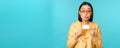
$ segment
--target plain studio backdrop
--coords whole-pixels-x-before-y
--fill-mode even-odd
[[[84,0],[0,0],[0,48],[67,48],[66,44],[67,40],[68,33],[70,26],[73,22],[77,21],[78,15],[78,9],[81,3],[84,1],[90,2],[93,6],[94,12],[94,22],[98,23],[100,26],[102,33],[104,48],[119,48],[120,38],[119,39],[120,33],[120,4],[120,0]]]

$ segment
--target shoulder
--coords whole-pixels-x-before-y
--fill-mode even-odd
[[[91,22],[92,25],[98,28],[99,28],[99,24],[95,22]]]
[[[77,26],[81,24],[81,22],[80,21],[76,21],[72,23],[71,26]]]

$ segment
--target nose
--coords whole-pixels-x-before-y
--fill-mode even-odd
[[[83,14],[87,15],[89,13],[86,12]]]

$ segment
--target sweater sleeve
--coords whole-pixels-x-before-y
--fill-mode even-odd
[[[96,48],[102,48],[103,46],[102,37],[100,29],[100,28],[97,24],[97,28],[96,33],[97,31],[96,38],[97,36],[95,43]]]
[[[75,39],[75,32],[76,32],[74,24],[72,24],[69,30],[67,43],[67,47],[70,48],[74,48],[75,45],[77,41]]]

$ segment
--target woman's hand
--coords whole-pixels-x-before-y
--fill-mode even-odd
[[[82,31],[84,30],[80,29],[79,29],[77,33],[75,33],[75,39],[76,39],[80,36],[81,36],[83,32]]]
[[[90,27],[89,32],[91,36],[95,36],[95,33],[94,28],[91,28]]]
[[[95,41],[97,39],[95,35],[95,31],[94,28],[90,28],[89,31],[90,35],[92,36],[92,40]]]

